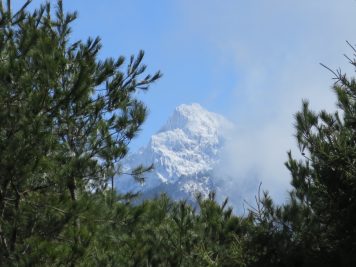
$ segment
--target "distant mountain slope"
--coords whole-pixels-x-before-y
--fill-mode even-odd
[[[146,147],[141,148],[138,152],[131,154],[123,164],[123,169],[129,169],[140,164],[147,165],[154,164],[154,170],[146,175],[145,183],[141,185],[133,180],[131,176],[121,176],[116,178],[115,185],[119,192],[142,192],[144,198],[152,197],[161,192],[165,192],[175,199],[182,199],[187,198],[193,200],[197,191],[206,196],[212,190],[219,191],[219,183],[213,176],[215,166],[219,163],[221,153],[225,143],[226,137],[226,133],[233,128],[233,124],[220,115],[207,111],[198,104],[185,105],[185,104],[177,107],[172,115],[161,129],[151,137],[150,141]]]

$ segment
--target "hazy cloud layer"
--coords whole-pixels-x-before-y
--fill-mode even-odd
[[[236,185],[236,192],[244,192],[244,198],[251,199],[251,194],[256,194],[258,181],[262,181],[264,189],[268,189],[278,201],[286,200],[290,176],[283,164],[287,158],[286,151],[290,149],[297,152],[294,139],[293,116],[300,106],[302,99],[309,99],[312,107],[317,110],[323,109],[334,110],[335,97],[330,89],[332,83],[331,74],[318,64],[322,62],[333,68],[341,67],[344,71],[351,71],[342,54],[353,52],[347,46],[345,40],[356,43],[356,18],[353,14],[356,10],[356,2],[351,0],[335,1],[284,1],[280,0],[262,1],[235,1],[200,0],[194,1],[182,1],[181,10],[186,22],[186,31],[197,38],[203,38],[214,50],[215,56],[220,58],[220,62],[233,63],[235,73],[238,78],[231,103],[229,117],[236,123],[238,127],[227,155],[231,172],[235,178],[230,183]],[[257,186],[243,189],[249,180]]]

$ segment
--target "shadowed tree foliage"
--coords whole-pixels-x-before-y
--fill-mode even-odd
[[[118,202],[114,205],[115,210],[111,208],[111,212],[118,214],[111,224],[105,224],[88,249],[80,266],[215,266],[247,266],[246,262],[250,262],[243,254],[244,248],[242,243],[244,237],[252,226],[252,220],[245,218],[241,218],[232,214],[230,209],[226,207],[226,202],[219,206],[215,200],[212,193],[208,199],[199,199],[198,204],[199,212],[184,201],[174,202],[164,195],[156,199],[147,201],[139,205],[133,206],[129,203],[125,204]]]
[[[84,248],[89,244],[96,219],[96,199],[92,197],[92,193],[103,194],[111,178],[116,174],[120,174],[119,162],[128,152],[128,145],[138,132],[146,116],[146,108],[134,95],[139,90],[147,90],[150,85],[160,77],[160,72],[153,75],[144,75],[146,67],[142,64],[143,52],[131,57],[126,65],[123,57],[99,60],[98,55],[102,46],[99,38],[73,42],[69,39],[71,31],[70,25],[76,18],[76,13],[64,13],[62,1],[58,1],[54,10],[49,3],[30,13],[26,8],[31,1],[27,1],[21,9],[15,12],[11,11],[11,1],[0,1],[0,178],[0,262],[6,266],[15,261],[28,266],[33,262],[48,266],[52,264],[45,258],[51,258],[55,264],[58,255],[67,258],[71,265],[75,265],[77,258],[84,253]],[[146,169],[140,165],[133,173],[139,178]]]

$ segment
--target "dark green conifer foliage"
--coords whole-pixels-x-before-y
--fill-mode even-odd
[[[336,92],[338,109],[334,114],[323,111],[317,113],[310,110],[308,102],[304,100],[302,110],[296,114],[296,136],[302,157],[301,161],[296,159],[288,152],[289,159],[286,165],[291,172],[293,188],[290,193],[290,199],[288,203],[282,206],[276,206],[266,194],[260,203],[261,209],[256,210],[253,214],[259,232],[255,235],[251,247],[256,246],[253,254],[258,256],[257,266],[287,266],[356,266],[356,79],[348,77],[339,70],[335,72],[328,68],[333,73],[335,81],[332,89]],[[356,59],[349,59],[350,63],[356,68]],[[354,46],[349,46],[356,52]],[[258,255],[258,250],[264,252]]]
[[[144,105],[134,97],[137,90],[147,90],[151,84],[161,76],[159,72],[153,75],[144,75],[146,68],[142,63],[143,52],[131,57],[126,65],[123,57],[99,60],[98,56],[101,46],[99,38],[73,42],[70,37],[71,30],[70,25],[76,18],[77,13],[64,13],[62,1],[58,1],[54,10],[48,2],[33,12],[28,12],[27,7],[31,1],[27,1],[19,11],[11,11],[11,1],[0,1],[0,180],[0,261],[2,265],[29,265],[33,264],[46,266],[63,265],[74,266],[89,245],[95,229],[102,219],[99,202],[100,196],[110,198],[111,194],[105,190],[115,174],[120,174],[119,162],[128,152],[128,145],[138,132],[146,116],[147,111]],[[151,167],[139,167],[131,173],[140,181],[143,172]]]
[[[80,266],[95,266],[99,263],[103,266],[205,266],[247,266],[244,262],[249,262],[242,253],[244,249],[242,239],[248,232],[249,228],[252,224],[251,220],[240,218],[232,214],[230,209],[226,207],[226,203],[220,206],[214,199],[212,194],[209,199],[199,199],[199,212],[195,211],[186,201],[174,202],[164,195],[135,206],[118,202],[111,209],[117,215],[110,224],[105,224],[94,241],[90,245]]]

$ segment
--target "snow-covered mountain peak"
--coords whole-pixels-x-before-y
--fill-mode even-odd
[[[179,129],[190,135],[196,135],[202,137],[211,137],[215,135],[222,135],[224,130],[226,130],[231,127],[231,123],[227,121],[224,117],[218,114],[210,112],[205,109],[200,105],[195,103],[189,105],[185,104],[179,105],[175,110],[173,114],[159,132],[164,132]]]
[[[234,126],[221,115],[207,111],[198,104],[185,105],[185,104],[177,107],[164,126],[157,133],[152,136],[148,145],[129,157],[124,165],[129,169],[140,164],[147,165],[154,164],[154,171],[147,175],[146,182],[142,185],[135,183],[131,177],[120,177],[117,181],[117,187],[122,191],[145,191],[154,190],[164,185],[173,188],[177,185],[177,190],[188,192],[190,187],[194,192],[195,188],[205,188],[205,191],[211,190],[211,186],[212,182],[210,178],[206,178],[206,174],[212,171],[220,159],[220,154],[225,142],[226,132]]]

